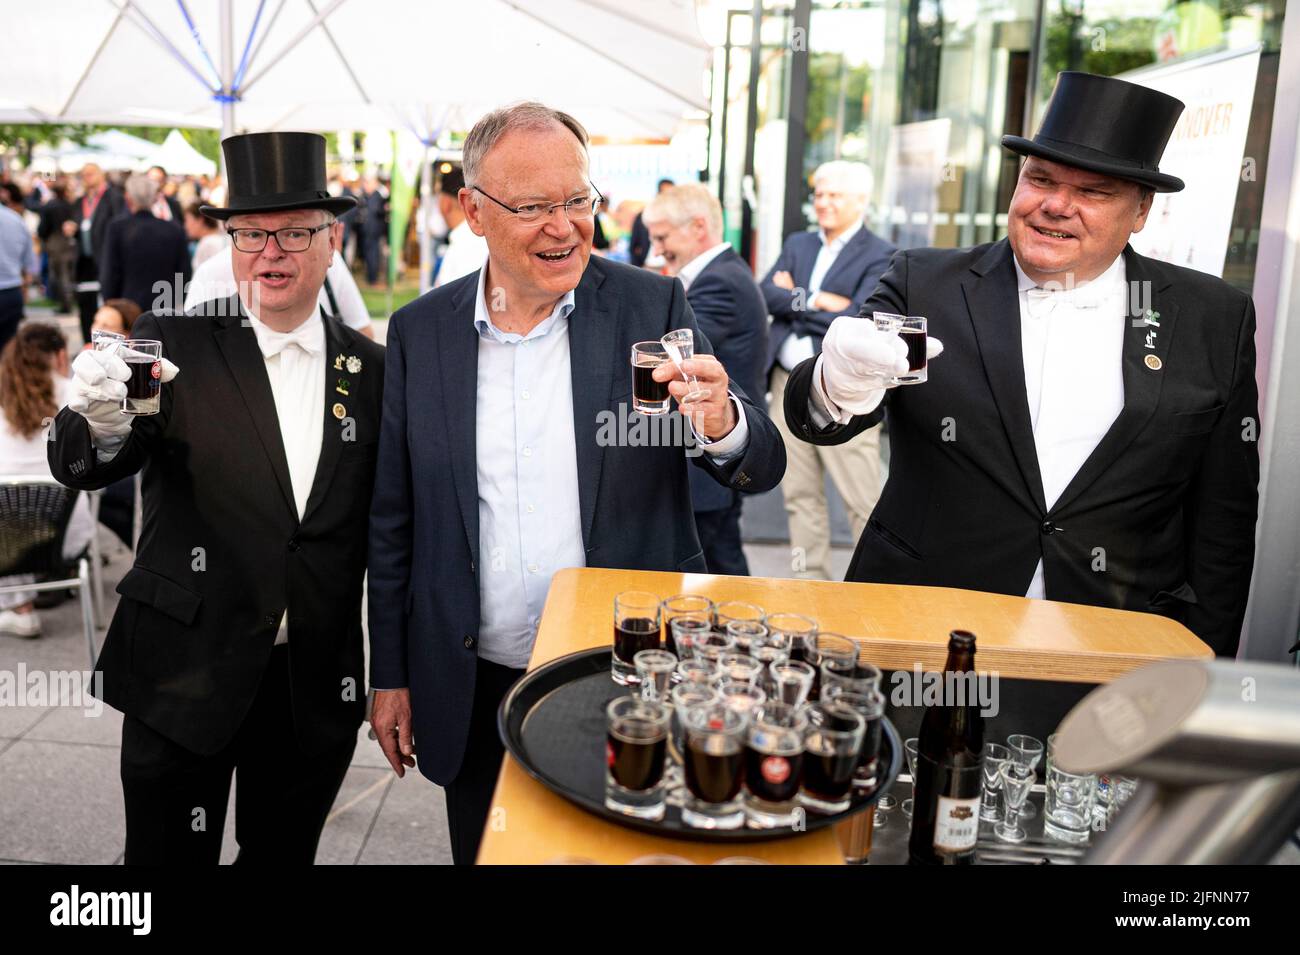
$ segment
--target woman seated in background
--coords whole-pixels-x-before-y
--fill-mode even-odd
[[[0,354],[0,475],[51,477],[46,455],[47,430],[57,412],[71,398],[70,365],[66,343],[58,326],[40,322],[27,322]],[[33,605],[35,591],[0,593],[0,634],[28,638],[40,636],[41,624]],[[87,549],[95,529],[87,497],[79,493],[64,538],[62,554],[71,563]],[[0,586],[33,582],[31,574],[0,579]]]

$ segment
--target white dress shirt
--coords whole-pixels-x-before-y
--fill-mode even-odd
[[[527,667],[552,575],[563,568],[585,566],[574,421],[568,318],[576,304],[573,290],[562,296],[549,317],[524,336],[502,331],[492,322],[485,295],[486,266],[479,273],[473,321],[478,332],[476,411],[476,470],[478,483],[480,614],[478,657],[518,670]],[[702,444],[719,464],[745,451],[749,431],[742,408],[737,403],[738,423],[731,433],[716,442]]]
[[[1124,408],[1122,357],[1126,309],[1126,270],[1122,254],[1099,278],[1073,289],[1039,290],[1016,261],[1026,393],[1046,505],[1049,511]],[[1025,596],[1042,599],[1045,595],[1043,561],[1039,560]]]
[[[691,282],[719,255],[731,248],[730,243],[723,241],[699,254],[679,270],[677,277],[682,283],[684,287],[689,289]]]
[[[314,481],[323,439],[324,395],[326,376],[325,329],[319,310],[314,310],[309,318],[292,331],[284,333],[274,331],[250,314],[249,320],[264,358],[266,370],[274,399],[297,513],[301,521]],[[281,620],[276,643],[287,643],[287,609]]]
[[[474,233],[466,220],[457,225],[448,235],[448,246],[442,258],[433,287],[440,287],[481,268],[487,259],[488,249],[485,238]]]
[[[826,276],[844,248],[863,227],[860,219],[833,241],[828,242],[824,231],[820,232],[822,243],[809,278],[809,285],[806,291],[808,308],[811,309],[813,300],[820,291]],[[788,335],[778,354],[778,361],[785,370],[792,371],[798,364],[814,355],[815,349],[811,336]]]

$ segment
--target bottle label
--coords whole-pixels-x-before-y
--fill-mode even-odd
[[[980,806],[981,798],[961,799],[939,796],[934,831],[934,847],[938,850],[946,852],[964,852],[975,848],[978,835]]]

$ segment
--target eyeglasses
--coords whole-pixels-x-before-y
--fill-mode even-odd
[[[522,223],[534,223],[550,217],[555,209],[563,209],[566,217],[571,221],[584,221],[593,217],[596,210],[606,199],[593,184],[589,183],[596,193],[595,197],[574,198],[562,203],[528,203],[517,207],[513,207],[490,195],[476,185],[468,188],[477,191],[511,213]]]
[[[308,249],[316,233],[329,228],[333,223],[332,221],[313,227],[290,227],[277,230],[249,229],[240,228],[227,230],[236,249],[246,253],[259,253],[264,250],[270,238],[274,237],[279,248],[285,252],[302,252]]]

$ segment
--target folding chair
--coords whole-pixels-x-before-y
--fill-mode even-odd
[[[63,542],[78,492],[60,484],[52,478],[22,475],[18,476],[0,476],[0,578],[16,575],[35,575],[36,582],[0,585],[0,593],[8,593],[76,589],[80,598],[83,628],[92,669],[95,663],[94,618],[90,563],[84,553],[70,562],[62,556]]]

